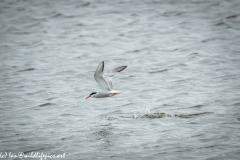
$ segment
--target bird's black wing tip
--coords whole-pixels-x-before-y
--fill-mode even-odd
[[[102,61],[103,66],[102,69],[102,73],[104,70],[104,61]]]
[[[123,71],[126,67],[127,69],[127,66],[122,66],[122,69],[117,72],[119,72]]]

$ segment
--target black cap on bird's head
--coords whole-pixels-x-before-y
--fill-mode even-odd
[[[97,94],[97,92],[93,92],[87,97],[85,98],[87,99],[91,97],[91,96]]]

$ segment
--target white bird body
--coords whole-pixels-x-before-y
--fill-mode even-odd
[[[102,98],[111,97],[115,95],[121,93],[117,91],[108,91],[110,92],[107,91],[105,92],[98,92],[92,96],[90,97],[98,98]]]
[[[119,91],[114,91],[113,85],[112,82],[112,78],[117,74],[115,73],[120,72],[126,68],[128,66],[124,66],[118,67],[107,72],[103,72],[104,70],[104,61],[102,61],[97,68],[94,74],[94,78],[98,84],[101,89],[106,91],[96,92],[92,92],[86,99],[91,97],[98,98],[112,97],[113,96],[120,93]]]

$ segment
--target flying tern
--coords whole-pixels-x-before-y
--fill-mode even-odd
[[[104,91],[97,92],[93,92],[87,97],[85,98],[87,99],[91,97],[96,98],[100,98],[111,97],[115,95],[121,93],[118,91],[114,91],[112,80],[112,78],[117,74],[115,73],[120,72],[126,68],[128,67],[126,66],[124,66],[118,67],[107,72],[103,72],[104,70],[104,61],[102,61],[97,68],[94,74],[94,78],[98,84],[101,89],[106,90]]]

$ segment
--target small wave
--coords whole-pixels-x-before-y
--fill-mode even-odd
[[[92,3],[88,2],[84,2],[86,3],[80,4],[75,6],[76,8],[81,7],[87,7]]]
[[[238,102],[236,103],[232,104],[235,106],[240,106],[240,102]]]
[[[214,112],[204,112],[202,113],[188,114],[178,114],[180,115],[176,114],[175,113],[175,117],[186,118],[191,118],[202,115],[208,114],[212,114]]]
[[[199,56],[199,53],[195,52],[188,55],[189,56]]]
[[[43,107],[48,106],[53,104],[51,103],[45,103],[38,106],[39,107]]]
[[[124,104],[117,107],[120,107],[127,106],[133,104],[131,103],[126,103],[128,104]]]
[[[53,14],[52,18],[59,17],[63,15],[60,13],[58,13],[54,15]]]
[[[144,118],[155,119],[159,118],[172,117],[171,115],[164,113],[155,113],[151,114],[145,114],[139,117],[136,118]]]
[[[200,108],[204,106],[205,105],[197,105],[193,106],[188,108]]]
[[[114,134],[112,132],[105,130],[100,130],[102,131],[94,132],[93,135],[98,136],[104,136],[102,137],[108,136]]]
[[[62,116],[75,116],[72,114],[64,113],[66,114],[59,115]]]
[[[135,119],[142,118],[155,119],[160,118],[173,117],[169,114],[163,113],[150,113],[152,114],[148,113],[150,114],[146,114],[138,116],[134,115],[133,118]]]
[[[32,71],[36,69],[34,68],[29,68],[27,69],[17,71],[19,72]]]
[[[169,70],[170,69],[165,69],[161,70],[149,72],[150,74],[157,73],[165,72]]]
[[[239,16],[237,15],[232,15],[225,18],[229,19],[236,18]]]
[[[219,22],[213,25],[216,26],[226,26],[228,28],[232,28],[230,25],[225,22]]]
[[[142,50],[137,49],[135,50],[125,52],[128,53],[137,53],[141,51]]]

